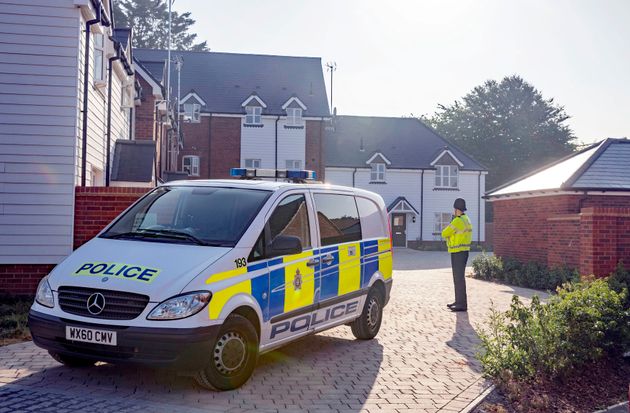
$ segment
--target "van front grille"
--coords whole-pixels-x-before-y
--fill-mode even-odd
[[[59,302],[61,309],[65,312],[86,317],[117,320],[130,320],[135,318],[143,312],[149,301],[149,297],[145,295],[118,291],[107,290],[79,287],[73,287],[61,286],[58,291]],[[88,309],[88,299],[92,296],[98,293],[103,297],[98,297],[97,304]]]

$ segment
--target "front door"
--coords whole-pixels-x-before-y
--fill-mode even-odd
[[[392,225],[393,247],[406,247],[406,214],[402,214],[394,213],[392,216]]]

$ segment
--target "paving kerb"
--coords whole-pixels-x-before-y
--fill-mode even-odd
[[[169,371],[138,367],[118,366],[102,363],[90,369],[73,369],[62,366],[50,358],[46,352],[29,343],[21,343],[0,348],[0,401],[4,392],[25,388],[41,404],[52,396],[64,398],[62,403],[82,405],[82,399],[102,404],[102,411],[130,411],[138,406],[140,410],[153,411],[174,410],[195,412],[199,409],[206,411],[308,411],[372,412],[377,411],[462,411],[491,385],[481,377],[480,365],[475,356],[479,342],[475,328],[487,318],[492,302],[499,310],[508,309],[513,293],[527,300],[534,294],[543,295],[531,290],[468,279],[469,313],[452,313],[446,310],[445,304],[452,301],[453,290],[449,256],[443,252],[424,252],[396,249],[394,253],[394,282],[391,301],[386,308],[381,331],[375,340],[357,342],[346,325],[309,337],[262,356],[252,379],[240,389],[229,392],[212,392],[200,388],[189,378],[176,376]],[[0,410],[20,407],[0,404]],[[104,400],[121,405],[104,404]]]

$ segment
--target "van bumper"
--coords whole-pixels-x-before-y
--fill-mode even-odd
[[[159,367],[166,367],[191,371],[199,370],[210,357],[212,344],[219,330],[220,325],[196,328],[173,328],[129,327],[87,323],[79,322],[48,315],[31,310],[28,317],[28,323],[34,343],[42,348],[50,351],[98,361],[114,363],[144,364]],[[87,343],[65,340],[65,326],[71,326],[117,331],[117,346]]]
[[[391,295],[391,291],[393,283],[393,279],[389,278],[391,279],[385,280],[385,282],[386,294],[384,306],[389,302]]]

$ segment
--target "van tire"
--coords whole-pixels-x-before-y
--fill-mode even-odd
[[[68,367],[80,368],[81,367],[90,367],[94,365],[97,361],[88,359],[72,356],[55,352],[49,351],[50,356],[55,360],[60,363]]]
[[[210,390],[230,390],[238,388],[246,382],[252,374],[258,360],[259,344],[259,339],[255,328],[247,318],[237,314],[231,314],[224,322],[211,345],[211,356],[204,369],[196,373],[195,379],[200,386]],[[227,358],[223,358],[223,352],[227,349],[231,350]]]
[[[379,291],[374,287],[370,289],[365,302],[363,310],[360,316],[350,324],[353,335],[358,339],[367,340],[374,338],[379,332],[382,320],[383,304],[383,299]]]

